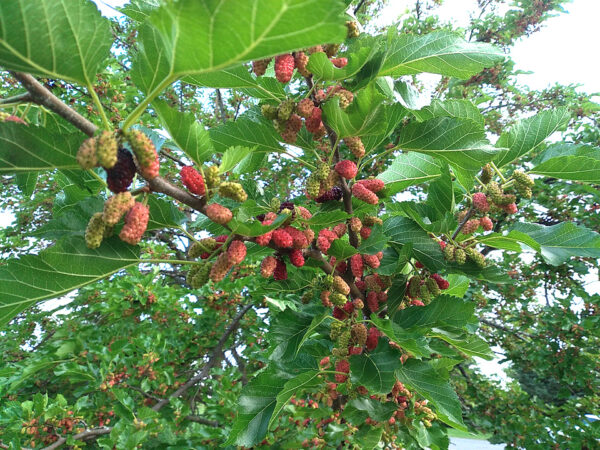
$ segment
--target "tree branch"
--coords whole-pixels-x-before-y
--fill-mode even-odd
[[[474,211],[474,207],[471,207],[461,222],[456,230],[453,234],[451,238],[454,240],[458,235],[463,227],[470,218]]]
[[[32,102],[33,100],[32,95],[28,92],[10,97],[4,98],[5,99],[0,99],[0,105],[6,104],[19,103],[25,103]]]
[[[217,428],[219,428],[223,426],[217,421],[210,420],[199,416],[193,415],[189,415],[185,417],[186,420]]]

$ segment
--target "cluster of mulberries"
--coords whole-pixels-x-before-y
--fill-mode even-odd
[[[475,247],[463,247],[459,245],[448,244],[443,247],[443,253],[446,260],[450,262],[455,262],[460,265],[464,265],[468,259],[474,262],[478,266],[482,268],[486,267],[487,263],[484,255],[479,252]]]
[[[119,146],[116,138],[114,134],[108,131],[102,131],[98,136],[87,139],[82,143],[78,151],[76,158],[82,169],[86,170],[101,166],[107,169],[112,168],[117,162],[117,155]]]
[[[430,275],[426,274],[421,275],[417,274],[411,277],[407,284],[406,293],[410,304],[414,306],[423,306],[428,304],[436,297],[441,294],[441,291],[449,288],[449,283],[438,274],[435,273]]]
[[[362,201],[366,203],[374,205],[378,204],[379,199],[376,193],[380,191],[385,187],[383,181],[378,179],[372,178],[374,179],[361,180],[356,182],[352,187],[352,192],[353,196]]]
[[[321,119],[322,112],[320,108],[314,105],[311,99],[307,98],[302,100],[297,104],[291,99],[284,100],[279,105],[265,104],[261,105],[261,111],[264,117],[272,121],[276,129],[280,134],[285,142],[292,144],[296,142],[298,134],[304,124],[307,130],[317,137],[322,137],[326,131]]]

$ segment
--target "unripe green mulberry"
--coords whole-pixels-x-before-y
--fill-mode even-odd
[[[295,103],[292,99],[288,99],[282,102],[281,102],[278,108],[277,113],[277,118],[279,121],[284,123],[288,121],[294,111],[295,107]]]
[[[482,183],[486,185],[492,180],[493,176],[493,170],[490,164],[486,164],[482,169],[482,171],[480,177]]]
[[[276,119],[278,114],[278,110],[277,106],[272,105],[268,104],[263,104],[261,107],[261,112],[264,117],[270,120],[274,120]]]
[[[421,278],[419,275],[415,275],[409,280],[408,291],[410,297],[415,298],[419,297],[420,292]]]
[[[158,154],[152,140],[142,132],[138,130],[131,130],[125,135],[130,145],[138,163],[139,169],[143,177],[149,179],[157,177],[159,173],[159,163]]]
[[[315,175],[314,173],[307,178],[306,183],[306,191],[308,195],[309,196],[315,198],[319,196],[320,190],[320,182],[319,180]]]
[[[76,157],[77,161],[82,169],[85,170],[91,169],[98,166],[98,160],[96,154],[96,138],[87,138],[80,146]]]
[[[219,170],[218,166],[214,165],[204,169],[205,181],[209,189],[210,188],[214,188],[219,186],[220,182],[220,177]]]
[[[347,356],[348,356],[349,353],[347,347],[343,348],[336,348],[332,349],[332,356],[334,356],[336,358],[343,358]]]
[[[532,192],[531,187],[520,184],[516,184],[516,189],[520,196],[524,198],[529,199],[532,197]]]
[[[451,262],[455,261],[455,247],[451,245],[446,245],[443,250],[444,257],[447,261]]]
[[[198,289],[205,285],[208,282],[211,269],[211,263],[205,262],[206,263],[198,264],[199,268],[191,279],[190,286],[195,289]]]
[[[338,292],[332,292],[329,297],[329,299],[333,305],[342,307],[341,306],[345,305],[347,301],[347,297],[343,294]]]
[[[335,342],[341,333],[344,327],[344,323],[335,321],[331,323],[330,330],[330,339]]]
[[[108,226],[112,226],[119,222],[122,216],[134,206],[135,202],[129,191],[116,194],[107,199],[104,205],[103,220]]]
[[[319,181],[324,181],[328,179],[330,172],[330,166],[325,162],[319,162],[317,166],[316,176]]]
[[[193,243],[190,247],[188,251],[188,255],[192,258],[197,258],[203,253],[209,253],[215,250],[217,244],[215,238],[205,238]]]
[[[428,289],[431,296],[435,297],[439,295],[440,295],[441,291],[436,280],[432,278],[428,278],[426,281],[426,285]]]
[[[275,197],[270,201],[270,207],[271,211],[278,213],[280,208],[281,204],[281,200],[279,198]]]
[[[461,265],[465,264],[466,260],[466,255],[465,250],[460,247],[456,247],[454,251],[454,254],[456,262],[460,265]]]
[[[234,182],[222,182],[219,187],[219,194],[224,197],[240,202],[246,201],[248,197],[241,184]]]
[[[351,337],[351,332],[348,330],[344,330],[340,335],[338,338],[337,344],[339,348],[346,349],[349,345]]]
[[[100,212],[93,214],[87,226],[85,233],[85,239],[87,247],[91,249],[94,249],[99,247],[101,243],[104,236],[104,232],[106,226],[102,218],[103,214]]]
[[[374,216],[365,216],[362,222],[364,226],[371,227],[372,227],[376,225],[382,225],[383,223],[382,219],[379,218]]]
[[[360,346],[364,346],[366,342],[367,336],[367,330],[366,326],[362,323],[357,323],[352,326],[351,331],[352,339]]]
[[[339,50],[340,46],[340,44],[324,44],[323,49],[329,58],[330,58],[336,55]]]
[[[534,184],[534,180],[529,176],[521,170],[515,170],[512,175],[516,182],[521,185],[529,187],[532,187]]]
[[[356,21],[346,21],[347,33],[347,37],[350,38],[355,38],[359,36],[360,32],[358,24]]]
[[[108,131],[102,131],[96,139],[96,155],[99,163],[106,169],[110,169],[116,164],[117,160],[118,144],[114,134]]]
[[[187,273],[186,278],[186,283],[190,286],[192,286],[193,279],[194,277],[199,271],[202,265],[203,264],[195,264],[190,267],[190,268]]]
[[[324,286],[328,289],[332,287],[334,278],[333,275],[328,275],[324,278],[323,282]]]
[[[423,302],[427,305],[431,302],[431,295],[429,291],[428,287],[426,284],[422,284],[424,285],[421,285],[419,291],[420,291],[420,295],[419,296]]]
[[[479,252],[474,248],[467,248],[466,253],[471,260],[476,263],[479,267],[483,268],[486,267],[486,260],[484,255]]]
[[[492,200],[492,202],[498,205],[501,205],[503,200],[502,198],[503,196],[503,191],[502,189],[497,182],[493,181],[491,181],[487,186],[486,191],[487,189],[487,193]]]

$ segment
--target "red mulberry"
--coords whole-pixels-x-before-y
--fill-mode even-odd
[[[276,266],[274,272],[274,279],[278,281],[283,280],[287,280],[288,277],[287,272],[287,267],[285,263],[281,258],[277,258],[276,262]]]
[[[135,202],[130,192],[123,192],[114,195],[107,199],[104,205],[103,220],[108,226],[113,226],[120,220],[122,216],[134,206]]]
[[[484,193],[479,192],[474,194],[473,193],[472,202],[474,207],[479,211],[483,213],[485,213],[489,211],[490,207],[487,197]]]
[[[271,58],[267,58],[267,59],[256,60],[252,62],[253,72],[258,76],[262,76],[264,75],[269,64],[271,60]]]
[[[341,383],[345,382],[348,378],[348,376],[343,374],[348,374],[350,371],[350,366],[348,361],[346,360],[340,360],[336,362],[335,368],[336,372],[342,372],[338,374],[335,374],[335,378],[336,382]]]
[[[277,229],[273,231],[272,238],[273,242],[279,247],[284,248],[291,248],[293,245],[293,240],[291,235],[286,231],[282,229]]]
[[[382,190],[385,186],[384,182],[379,179],[373,178],[371,179],[361,180],[356,183],[359,184],[363,186],[369,190],[375,193],[376,193]]]
[[[223,225],[227,224],[231,219],[232,221],[233,216],[232,212],[227,208],[223,206],[216,203],[212,203],[206,207],[206,214],[209,219],[216,223]]]
[[[352,273],[356,278],[362,278],[364,271],[364,266],[362,257],[358,254],[356,254],[351,257],[350,261],[350,265]]]
[[[372,351],[376,348],[378,344],[379,338],[381,334],[377,328],[373,327],[368,330],[368,335],[366,343],[366,347],[368,351]]]
[[[494,225],[492,221],[489,217],[485,216],[485,217],[480,218],[479,223],[480,221],[480,224],[485,231],[492,231],[494,226]]]
[[[344,57],[340,57],[336,58],[332,58],[331,61],[335,67],[340,68],[342,68],[346,66],[348,62],[348,59]]]
[[[359,159],[365,155],[365,150],[364,145],[359,137],[345,137],[344,141],[354,156]]]
[[[305,262],[305,260],[301,250],[300,250],[295,249],[290,252],[290,260],[294,266],[299,267],[300,267],[304,266]]]
[[[352,188],[352,194],[358,199],[369,204],[375,205],[378,204],[379,199],[375,193],[365,187],[361,184],[355,183]]]
[[[312,115],[313,111],[315,108],[313,101],[309,98],[305,98],[298,103],[297,108],[298,114],[302,117],[306,119],[310,118]]]
[[[364,262],[370,267],[374,269],[377,269],[380,265],[380,261],[377,255],[370,255],[367,254],[363,255]]]
[[[309,61],[308,57],[304,52],[300,51],[295,53],[295,65],[298,70],[299,73],[304,77],[309,77],[311,76],[311,72],[307,70],[307,65]]]
[[[461,232],[465,235],[469,235],[473,233],[478,229],[480,225],[480,221],[477,219],[470,219],[464,224],[462,229]]]
[[[360,234],[361,238],[365,240],[368,239],[371,233],[372,229],[368,227],[363,227],[362,229],[361,227]]]
[[[310,132],[314,134],[318,134],[322,125],[323,125],[322,120],[322,110],[317,107],[313,108],[311,116],[305,120],[306,129]]]
[[[320,196],[314,200],[318,203],[324,203],[328,201],[339,201],[343,196],[343,192],[340,187],[336,186],[334,186],[331,190],[327,191]]]
[[[247,253],[247,249],[243,241],[237,240],[233,240],[230,244],[227,250],[227,254],[230,263],[234,265],[242,262],[245,258]]]
[[[202,176],[194,167],[190,166],[185,166],[180,170],[180,175],[182,182],[191,193],[202,196],[206,194],[206,189],[204,181]]]
[[[216,283],[222,281],[230,270],[232,265],[227,254],[222,252],[217,258],[211,269],[210,274],[210,279]]]
[[[367,301],[367,305],[371,311],[372,312],[376,312],[379,308],[379,304],[377,296],[377,292],[372,291],[367,294],[366,301]]]
[[[449,282],[436,273],[435,273],[431,275],[431,278],[435,280],[441,290],[445,290],[449,288]]]
[[[275,257],[271,256],[266,256],[263,260],[260,267],[261,271],[261,276],[264,278],[270,278],[273,274],[277,265],[277,261]]]
[[[351,179],[355,177],[358,171],[357,165],[353,161],[347,160],[342,160],[335,165],[335,169],[338,174],[344,178]]]
[[[293,75],[295,64],[294,57],[290,54],[283,54],[285,55],[280,55],[275,58],[275,73],[277,80],[284,84],[289,82]]]

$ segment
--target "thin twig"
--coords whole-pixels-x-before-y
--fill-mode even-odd
[[[456,230],[453,234],[451,238],[454,240],[458,235],[463,227],[470,218],[474,211],[474,207],[471,207],[461,222]]]
[[[0,99],[0,105],[2,104],[23,103],[31,102],[34,100],[29,92],[24,93],[2,99]]]

